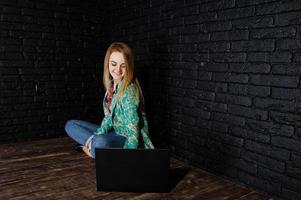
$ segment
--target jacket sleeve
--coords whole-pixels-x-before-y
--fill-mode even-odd
[[[101,123],[101,126],[99,128],[98,127],[94,133],[96,135],[98,135],[106,133],[112,128],[112,117],[108,112],[106,109],[108,108],[105,107],[105,103],[104,101],[106,100],[103,100],[103,107],[104,113],[104,117]]]
[[[97,130],[93,133],[96,135],[98,135],[106,133],[112,128],[112,117],[109,115],[105,115],[103,119],[100,127],[96,129]]]
[[[127,136],[124,146],[125,149],[130,149],[137,148],[138,146],[139,126],[139,113],[138,115],[139,109],[139,104],[140,102],[139,97],[136,96],[136,87],[132,86],[129,86],[125,91],[124,96],[122,99],[122,104],[124,111],[125,128],[125,132]]]

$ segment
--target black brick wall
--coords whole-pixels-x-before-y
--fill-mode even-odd
[[[137,72],[144,90],[153,139],[157,145],[169,147],[178,158],[237,181],[257,190],[282,199],[301,199],[301,117],[300,113],[301,103],[300,77],[301,73],[300,61],[301,49],[301,2],[297,0],[286,1],[274,0],[165,0],[138,0],[132,1],[114,0],[109,4],[111,20],[110,41],[120,40],[128,42],[136,51]]]
[[[219,174],[280,199],[301,199],[301,118],[300,114],[301,102],[300,77],[301,73],[301,3],[297,0],[284,1],[276,0],[134,0],[113,0],[108,3],[103,1],[31,0],[1,0],[0,6],[0,143],[4,142],[44,137],[53,137],[65,135],[63,127],[67,119],[76,118],[99,122],[102,117],[101,101],[103,92],[101,80],[102,64],[105,49],[110,41],[125,41],[133,47],[136,53],[137,73],[142,85],[146,100],[146,105],[153,140],[157,146],[170,148],[176,157],[210,171]]]
[[[38,0],[0,0],[0,139],[0,143],[44,137],[53,137],[65,135],[64,124],[68,119],[79,118],[100,123],[102,113],[101,102],[102,81],[101,77],[103,52],[106,45],[107,32],[106,4],[99,5],[96,1]]]

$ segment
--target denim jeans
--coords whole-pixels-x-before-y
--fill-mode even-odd
[[[93,135],[96,130],[99,126],[99,125],[91,123],[86,121],[80,120],[68,120],[65,126],[65,129],[68,135],[79,144],[84,145],[90,136]],[[125,141],[125,137],[120,135],[116,134],[114,130],[111,132],[99,135],[95,135],[92,140],[91,147],[91,152],[94,159],[95,157],[95,148],[123,148],[123,146]]]

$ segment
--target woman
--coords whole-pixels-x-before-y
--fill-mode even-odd
[[[66,124],[65,129],[68,135],[80,144],[81,144],[84,152],[91,157],[95,158],[95,148],[125,148],[129,149],[136,148],[141,144],[148,149],[154,147],[148,135],[148,127],[146,115],[143,109],[144,100],[140,85],[134,73],[134,56],[132,50],[125,43],[117,42],[113,42],[109,47],[106,53],[104,61],[103,81],[106,91],[105,96],[103,101],[104,117],[100,126],[81,120],[69,120]]]

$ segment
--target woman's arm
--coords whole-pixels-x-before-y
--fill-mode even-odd
[[[134,85],[130,85],[125,91],[124,95],[122,99],[122,105],[124,112],[123,114],[124,118],[125,130],[124,130],[127,136],[127,138],[124,145],[124,148],[129,149],[137,148],[138,146],[139,126],[139,120],[140,122],[138,111],[139,113],[139,105],[140,101],[138,96],[136,94],[136,88]]]
[[[93,133],[96,135],[98,135],[106,133],[110,130],[111,130],[112,126],[112,117],[109,115],[105,115],[103,119],[100,127],[96,129],[97,130]]]

